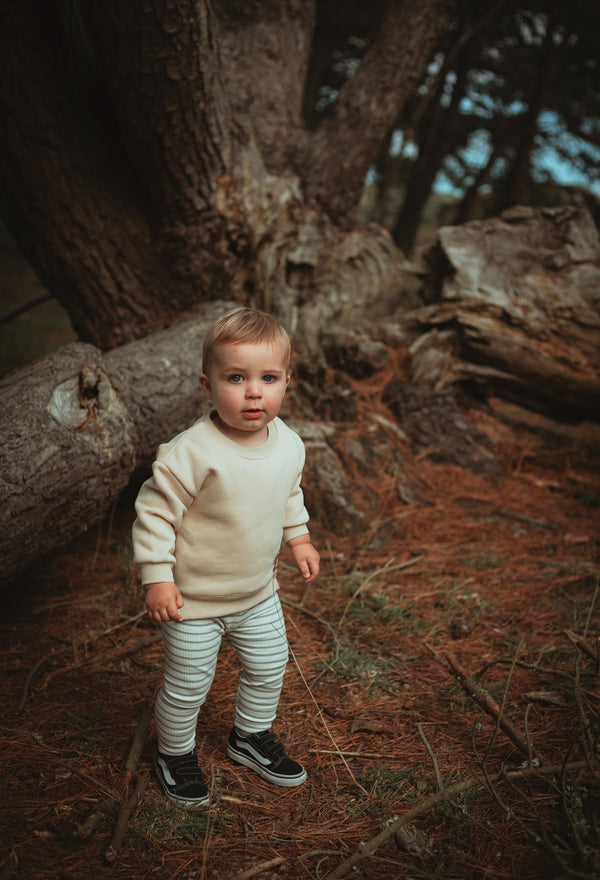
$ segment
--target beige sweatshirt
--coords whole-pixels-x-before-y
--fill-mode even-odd
[[[279,588],[276,577],[277,558],[281,543],[308,532],[308,517],[300,484],[305,455],[302,440],[278,418],[270,423],[267,442],[258,447],[241,446],[223,435],[214,424],[210,415],[205,415],[190,428],[159,448],[152,475],[141,488],[136,503],[137,518],[133,527],[134,560],[140,571],[143,584],[173,580],[181,592],[185,603],[180,613],[184,619],[218,617],[244,610],[261,602]]]

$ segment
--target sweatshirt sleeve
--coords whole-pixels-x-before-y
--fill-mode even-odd
[[[190,486],[184,485],[184,481],[176,476],[174,472],[160,456],[160,449],[159,456],[153,466],[152,477],[143,484],[138,495],[135,506],[137,517],[132,530],[133,539],[134,561],[138,567],[143,585],[166,581],[173,581],[173,569],[175,562],[175,549],[176,537],[185,513],[192,503],[194,498]]]
[[[299,536],[309,532],[307,524],[309,519],[309,515],[304,503],[304,498],[301,486],[302,474],[305,458],[305,452],[303,443],[298,436],[300,462],[299,463],[300,471],[289,497],[286,506],[286,511],[283,534],[283,540],[287,542]]]

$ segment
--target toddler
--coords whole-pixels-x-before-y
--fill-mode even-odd
[[[227,754],[236,762],[254,770],[266,781],[288,787],[300,785],[307,778],[304,767],[286,755],[283,745],[272,731],[288,658],[285,625],[278,595],[277,560],[282,540],[287,544],[306,584],[319,574],[319,554],[309,539],[307,515],[300,486],[304,460],[303,441],[277,417],[290,379],[291,341],[282,326],[268,314],[242,307],[220,317],[205,336],[200,384],[215,409],[159,449],[151,478],[139,489],[133,533],[134,557],[146,590],[146,607],[150,618],[160,623],[165,649],[164,681],[156,699],[155,715],[158,743],[155,768],[165,794],[180,806],[190,808],[207,805],[210,797],[194,750],[198,715],[213,681],[221,639],[225,634],[235,647],[241,666],[233,727],[227,743]]]

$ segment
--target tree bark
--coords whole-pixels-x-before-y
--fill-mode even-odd
[[[70,69],[68,62],[72,48],[61,31],[52,6],[29,0],[3,4],[0,25],[0,106],[3,118],[0,182],[7,224],[22,250],[46,286],[66,308],[81,339],[108,348],[149,332],[197,299],[197,291],[189,280],[176,277],[162,258],[134,158],[127,155],[115,134],[114,108],[105,93],[94,86],[78,92],[79,71]]]
[[[335,235],[328,214],[339,218],[357,204],[366,171],[378,148],[378,141],[416,82],[453,0],[407,0],[388,4],[384,25],[356,75],[348,81],[334,118],[311,133],[303,123],[303,99],[315,19],[315,1],[288,0],[246,4],[235,0],[154,0],[147,2],[88,4],[80,0],[6,0],[0,12],[0,110],[4,119],[0,181],[9,229],[45,284],[67,310],[81,339],[106,350],[159,329],[202,301],[226,297],[247,303],[270,304],[276,315],[287,320],[298,303],[321,293],[319,272],[299,281],[296,254],[306,248],[306,230],[310,228],[312,252],[326,254]],[[327,261],[327,284],[331,284],[332,261]]]
[[[1,588],[15,579],[33,563],[100,520],[131,479],[133,473],[148,467],[158,446],[199,417],[207,408],[198,382],[203,337],[209,324],[231,304],[205,304],[196,318],[104,354],[91,344],[75,343],[4,378],[0,383],[1,428],[0,523]]]
[[[495,219],[441,229],[430,258],[441,264],[443,273],[438,302],[403,319],[417,337],[412,347],[412,378],[415,383],[440,390],[457,382],[476,384],[486,394],[503,396],[548,415],[573,421],[600,421],[600,318],[597,295],[600,283],[600,246],[597,230],[588,211],[574,208],[548,209],[539,212],[526,208],[516,208]]]
[[[404,104],[414,91],[435,44],[444,27],[455,4],[452,0],[424,0],[419,4],[406,0],[389,3],[376,38],[363,59],[355,75],[347,81],[328,118],[324,120],[311,138],[300,145],[298,164],[307,197],[318,202],[335,222],[348,222],[359,200],[367,171],[377,155],[378,148]]]

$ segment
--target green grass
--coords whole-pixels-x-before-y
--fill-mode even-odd
[[[196,844],[214,827],[222,821],[215,813],[205,810],[188,810],[180,809],[165,800],[160,802],[146,802],[143,807],[130,823],[128,834],[128,842],[131,846],[139,851],[144,851],[156,840],[173,845],[179,841],[185,844]]]
[[[326,669],[333,676],[349,679],[361,684],[368,684],[370,692],[374,693],[381,690],[387,692],[394,692],[398,691],[398,685],[392,681],[390,674],[396,665],[392,661],[378,653],[374,654],[364,651],[360,651],[347,637],[336,640],[334,647],[328,659],[323,662]]]
[[[506,560],[501,557],[486,551],[478,551],[467,555],[463,554],[459,554],[459,560],[461,564],[476,571],[484,571],[496,569],[501,567],[505,564]]]
[[[590,616],[590,607],[596,584],[596,578],[588,575],[572,583],[567,587],[561,585],[549,590],[543,600],[543,605],[553,611],[559,618],[564,627],[572,629],[584,628],[589,622],[593,627],[598,619],[598,610]]]
[[[365,592],[358,597],[348,609],[347,619],[361,620],[366,623],[372,622],[387,623],[403,622],[410,625],[415,621],[414,602],[400,603],[392,601],[389,596],[381,592]]]

